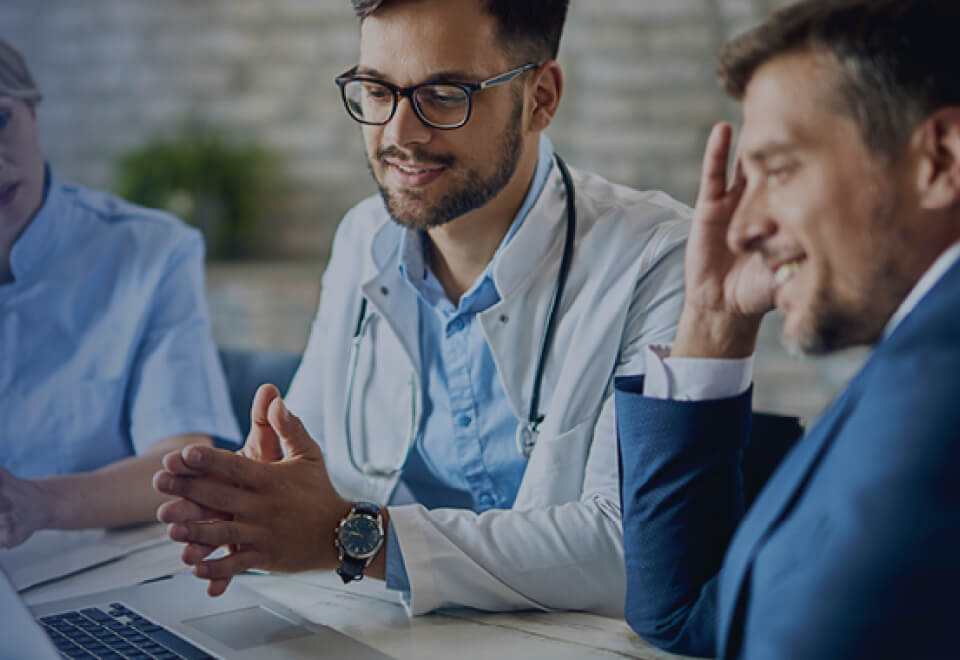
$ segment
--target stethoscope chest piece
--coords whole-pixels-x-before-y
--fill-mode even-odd
[[[529,459],[536,444],[539,433],[538,424],[527,422],[522,422],[518,424],[515,437],[517,450],[525,459]]]

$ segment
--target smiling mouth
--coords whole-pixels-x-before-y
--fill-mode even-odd
[[[780,286],[787,282],[801,267],[802,264],[805,260],[805,258],[800,258],[785,263],[779,266],[774,273],[774,280],[776,285]]]
[[[417,175],[438,172],[444,169],[443,166],[423,167],[417,167],[388,161],[388,164],[406,174],[413,175]]]

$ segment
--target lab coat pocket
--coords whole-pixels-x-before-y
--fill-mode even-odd
[[[579,500],[583,486],[586,462],[595,422],[595,418],[591,417],[578,423],[571,428],[555,435],[543,431],[531,456],[517,499],[517,504],[522,507],[551,505]]]

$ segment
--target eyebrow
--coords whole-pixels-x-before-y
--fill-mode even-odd
[[[434,73],[420,83],[443,82],[461,82],[472,81],[478,79],[476,75],[460,70],[453,70]],[[390,80],[388,75],[374,68],[358,65],[354,71],[355,75],[364,76],[386,80]]]

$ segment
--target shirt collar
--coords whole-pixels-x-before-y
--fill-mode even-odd
[[[50,166],[45,164],[45,175],[44,202],[12,247],[10,262],[14,280],[18,280],[36,266],[42,264],[44,259],[50,252],[56,240],[56,225],[64,201],[62,190],[52,173]]]
[[[960,258],[960,241],[946,250],[933,264],[920,279],[891,318],[884,331],[883,338],[889,337],[900,324],[913,310],[933,287]]]
[[[525,199],[493,257],[479,278],[461,298],[461,307],[466,307],[475,299],[478,291],[488,283],[497,289],[493,278],[493,270],[503,250],[515,235],[542,193],[553,167],[554,147],[547,135],[541,133],[540,137],[537,166]],[[427,257],[429,246],[425,231],[404,228],[401,239],[398,267],[403,277],[418,293],[423,294],[428,268]],[[500,299],[498,294],[487,306],[491,305]]]

